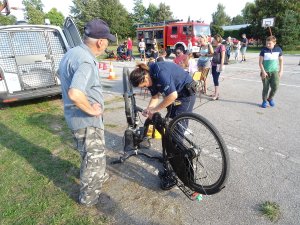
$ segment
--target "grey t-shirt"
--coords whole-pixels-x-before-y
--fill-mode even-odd
[[[61,83],[62,93],[64,105],[64,114],[66,121],[68,125],[71,130],[76,130],[88,127],[104,128],[102,117],[97,117],[87,114],[77,107],[70,99],[68,95],[69,88],[74,88],[79,90],[86,94],[88,100],[91,104],[96,103],[100,103],[104,110],[104,101],[102,92],[102,88],[96,59],[90,50],[84,43],[68,51],[65,55],[61,61],[59,68],[59,72]]]

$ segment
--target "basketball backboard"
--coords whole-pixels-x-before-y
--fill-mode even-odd
[[[262,27],[273,27],[275,23],[275,18],[266,18],[262,20]]]

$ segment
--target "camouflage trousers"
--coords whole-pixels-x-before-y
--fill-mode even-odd
[[[102,184],[105,178],[105,173],[106,165],[104,132],[102,129],[93,127],[89,127],[73,131],[73,135],[75,140],[77,150],[80,152],[81,157],[80,180],[80,187],[79,202],[88,206],[96,204],[98,200],[101,190]]]

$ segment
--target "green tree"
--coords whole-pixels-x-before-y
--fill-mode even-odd
[[[11,15],[7,16],[5,16],[0,14],[0,25],[12,25],[16,23],[16,17]]]
[[[45,18],[48,18],[49,19],[51,24],[54,25],[62,27],[64,22],[64,15],[60,12],[58,12],[56,8],[52,8],[49,12],[45,14]]]
[[[225,6],[219,3],[217,6],[217,11],[213,13],[212,14],[212,23],[215,25],[220,26],[229,25],[231,24],[231,20],[229,16],[225,13]]]
[[[297,46],[300,45],[300,22],[299,24],[300,18],[299,13],[297,13],[294,11],[290,10],[286,10],[285,15],[283,19],[283,24],[282,28],[279,29],[279,31],[282,35],[282,40],[281,44],[285,49],[290,50],[294,49],[296,45]]]
[[[157,17],[157,21],[161,21],[172,20],[173,18],[173,13],[171,11],[170,6],[169,6],[164,3],[160,3],[158,8]]]
[[[22,4],[23,3],[26,7],[29,5],[31,5],[36,9],[40,11],[43,11],[44,5],[41,0],[23,0]]]
[[[141,0],[134,0],[133,15],[134,24],[135,23],[145,23],[147,21],[146,14],[146,9],[143,4],[143,1]]]
[[[151,3],[150,3],[147,9],[146,10],[147,22],[157,22],[158,7],[155,5]]]
[[[252,33],[253,32],[253,37],[258,38],[264,42],[264,41],[270,34],[268,29],[262,28],[262,19],[267,18],[275,18],[275,26],[270,29],[272,29],[272,33],[277,39],[277,44],[284,46],[284,41],[283,36],[293,36],[293,33],[300,33],[299,28],[295,27],[295,30],[285,29],[286,23],[285,21],[290,20],[287,15],[287,10],[291,14],[295,15],[298,25],[300,22],[299,18],[300,10],[300,4],[299,0],[275,0],[271,2],[264,0],[254,0],[255,7],[251,6],[249,10],[249,16],[250,22],[253,27]],[[292,32],[291,34],[287,33],[283,34],[284,29],[288,32]]]
[[[121,3],[117,0],[98,0],[88,1],[84,4],[82,0],[73,0],[74,6],[71,7],[71,12],[75,19],[76,24],[80,31],[83,32],[83,27],[86,22],[92,19],[97,18],[102,19],[107,22],[109,26],[112,33],[117,33],[119,38],[124,38],[130,36],[132,37],[135,36],[135,29],[133,25],[133,21],[129,14]]]
[[[242,15],[245,21],[245,23],[251,23],[252,21],[252,13],[256,6],[255,7],[255,3],[251,3],[247,2],[245,5],[244,9],[242,9]]]
[[[236,15],[238,16],[233,17],[231,23],[231,25],[236,25],[245,24],[244,17],[240,15]]]
[[[217,34],[221,35],[223,38],[224,34],[224,31],[221,26],[215,25],[216,24],[211,24],[211,36],[213,36]]]
[[[33,6],[29,4],[26,7],[26,13],[28,20],[29,24],[44,24],[44,13],[41,11],[37,9]]]

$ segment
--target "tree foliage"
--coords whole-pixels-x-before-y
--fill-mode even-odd
[[[133,20],[122,4],[117,0],[98,0],[88,1],[85,3],[81,0],[73,0],[74,6],[71,7],[71,12],[75,19],[76,24],[81,32],[83,32],[83,27],[85,23],[95,18],[99,18],[107,22],[109,26],[112,33],[117,33],[119,38],[124,38],[129,36],[133,36],[135,34],[135,30],[133,28]]]
[[[253,11],[256,6],[255,7],[255,3],[250,3],[248,1],[245,5],[244,9],[242,9],[242,15],[245,21],[245,23],[250,23],[252,20],[252,16],[253,18],[252,13]]]
[[[16,17],[11,15],[7,16],[3,15],[0,14],[0,25],[12,25],[16,23]]]
[[[225,13],[225,6],[219,3],[217,6],[217,11],[213,13],[212,14],[212,23],[215,25],[220,26],[229,25],[231,24],[231,20],[229,16]]]
[[[236,25],[245,24],[245,21],[243,16],[239,15],[236,16],[232,18],[231,25]]]
[[[253,27],[252,34],[255,37],[260,39],[264,41],[270,34],[268,29],[262,28],[262,19],[267,18],[275,18],[275,26],[270,29],[272,29],[272,33],[277,39],[277,43],[283,46],[290,45],[287,42],[286,36],[290,36],[294,41],[299,43],[299,32],[300,34],[299,26],[292,26],[300,23],[300,4],[299,0],[273,0],[272,2],[264,0],[255,0],[254,6],[249,7],[249,20]],[[291,26],[291,29],[289,29],[285,26]],[[294,15],[292,19],[290,15]],[[292,22],[292,24],[288,24],[288,22]],[[289,33],[283,33],[283,31],[287,32]]]
[[[146,9],[143,4],[143,0],[134,0],[133,15],[133,22],[136,23],[145,23],[147,18],[146,17]]]
[[[29,5],[33,6],[34,8],[38,10],[43,12],[44,5],[41,0],[23,0],[23,2],[22,2],[25,6],[26,7]]]
[[[224,31],[221,26],[215,25],[216,24],[211,24],[211,36],[213,36],[217,34],[218,34],[223,37],[224,35]]]
[[[29,24],[44,24],[44,13],[30,4],[29,3],[26,7],[26,13],[28,20]]]
[[[291,50],[295,48],[299,43],[300,45],[300,25],[299,20],[300,20],[299,16],[299,12],[298,14],[294,11],[290,10],[286,10],[285,15],[283,19],[283,26],[279,30],[282,35],[282,40],[283,40],[282,44],[286,49]],[[297,42],[298,39],[298,44]]]
[[[160,3],[158,8],[157,17],[157,21],[159,21],[172,20],[173,18],[173,14],[170,8],[170,6],[169,6],[164,3]]]
[[[49,12],[45,14],[45,18],[48,18],[49,19],[51,24],[54,25],[62,27],[64,22],[64,15],[60,12],[58,12],[56,8],[52,8]]]
[[[151,2],[146,10],[146,22],[158,22],[157,20],[158,8],[157,6],[152,3]]]

